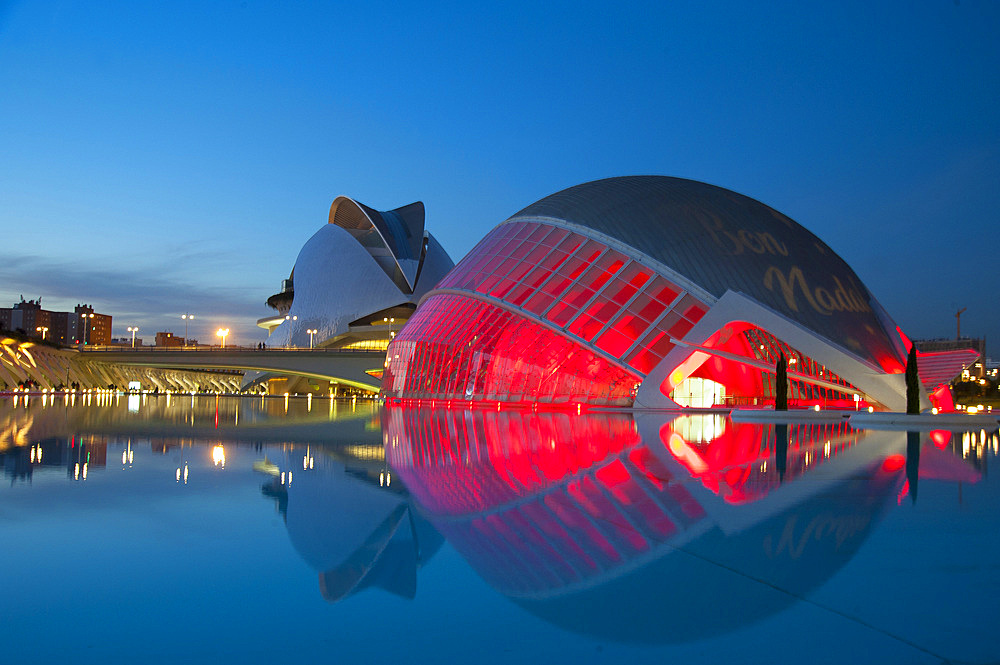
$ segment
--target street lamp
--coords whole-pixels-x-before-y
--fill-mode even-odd
[[[85,313],[81,315],[82,320],[83,318],[84,327],[83,344],[86,345],[88,338],[88,327],[87,319],[90,318],[91,320],[90,324],[92,324],[92,320],[94,317],[94,313]]]
[[[132,337],[131,342],[131,346],[134,350],[135,344],[135,333],[140,329],[137,327],[128,327],[126,330],[130,332]]]
[[[306,331],[310,336],[310,349],[313,349],[313,339],[314,335],[318,332],[316,329],[307,329],[307,331]]]
[[[230,333],[230,329],[224,329],[220,328],[216,333],[221,339],[221,348],[225,349],[226,336]]]
[[[392,330],[392,326],[394,322],[394,318],[384,317],[383,321],[388,325],[389,334],[391,339],[395,336]]]
[[[286,350],[288,348],[291,340],[291,332],[286,337],[285,346]],[[287,315],[285,317],[285,321],[293,321],[297,320],[297,316]]]
[[[37,331],[41,333],[41,337],[44,342],[46,335],[46,334],[49,329],[48,327],[41,326],[37,327],[36,328],[36,332]]]
[[[184,347],[188,346],[188,321],[194,318],[194,316],[186,313],[181,317],[185,322],[185,328]]]

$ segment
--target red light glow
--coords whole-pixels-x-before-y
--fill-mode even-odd
[[[930,430],[929,435],[935,446],[940,449],[944,449],[951,441],[952,435],[950,431],[944,430]]]
[[[896,454],[887,457],[883,463],[882,467],[885,472],[893,473],[898,471],[904,467],[906,462],[905,456]]]

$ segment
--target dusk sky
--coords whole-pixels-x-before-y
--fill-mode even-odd
[[[628,174],[660,174],[701,180],[745,194],[779,210],[814,232],[845,259],[910,337],[953,337],[959,308],[963,334],[986,338],[990,356],[1000,335],[996,233],[1000,190],[1000,3],[991,1],[802,2],[518,3],[370,3],[233,1],[111,2],[0,2],[0,307],[41,296],[44,308],[60,311],[84,302],[113,317],[116,337],[137,324],[148,344],[159,330],[183,334],[182,313],[196,315],[189,335],[208,343],[219,325],[233,329],[230,344],[253,344],[267,335],[253,323],[271,312],[263,302],[281,286],[305,241],[326,222],[331,201],[343,194],[382,211],[420,200],[426,205],[426,225],[456,261],[495,225],[539,198],[584,181]]]

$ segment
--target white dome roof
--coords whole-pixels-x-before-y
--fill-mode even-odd
[[[415,305],[455,264],[432,236],[424,232],[422,245],[425,249],[419,263],[412,294],[395,282],[377,260],[380,254],[389,250],[363,246],[351,232],[332,222],[321,227],[305,244],[300,251],[294,266],[294,298],[287,319],[272,332],[269,343],[274,346],[309,346],[309,329],[317,330],[315,344],[347,332],[350,323],[381,310],[409,303]]]

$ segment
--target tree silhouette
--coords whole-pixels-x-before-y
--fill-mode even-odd
[[[916,348],[912,343],[907,359],[905,374],[906,386],[906,414],[920,414],[920,409],[919,391],[920,385],[917,365]]]
[[[788,389],[787,366],[787,361],[782,351],[776,365],[775,405],[775,410],[787,411],[788,407]]]

